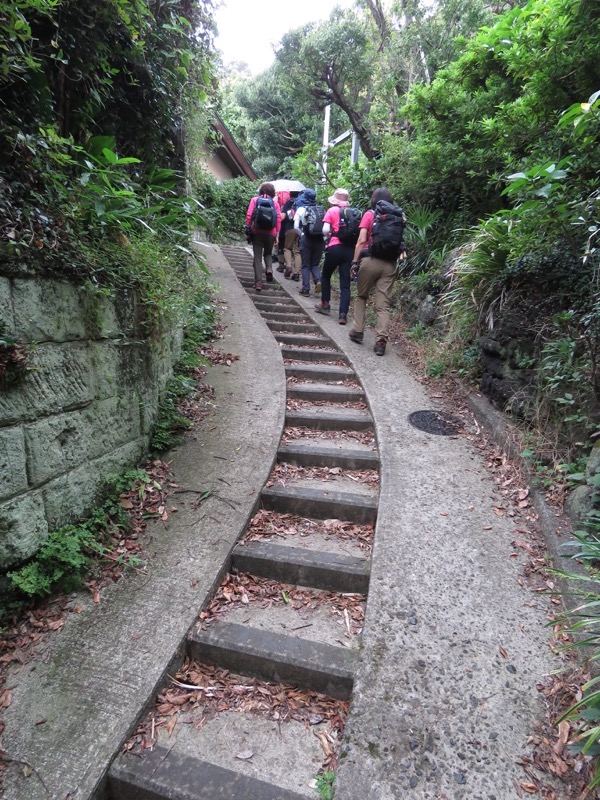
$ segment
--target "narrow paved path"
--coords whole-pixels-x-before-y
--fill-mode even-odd
[[[307,778],[323,756],[319,743],[332,726],[303,735],[301,724],[290,736],[271,723],[261,731],[263,752],[243,748],[255,731],[213,727],[202,743],[176,732],[150,754],[118,759],[106,784],[108,765],[185,656],[219,665],[223,650],[236,654],[236,668],[271,680],[308,681],[307,688],[351,704],[336,779],[335,800],[376,800],[442,798],[501,800],[517,797],[524,775],[517,761],[526,750],[532,722],[543,714],[536,684],[553,667],[544,608],[519,581],[521,565],[513,555],[514,522],[493,512],[499,498],[477,451],[462,436],[433,436],[409,425],[409,413],[437,407],[390,348],[384,358],[375,357],[368,333],[362,347],[349,342],[346,329],[314,312],[314,298],[302,298],[289,280],[251,301],[218,249],[208,248],[210,269],[221,283],[226,327],[223,348],[242,357],[230,369],[212,374],[218,412],[196,441],[191,437],[174,455],[173,465],[178,482],[197,489],[217,486],[224,503],[215,498],[199,512],[190,501],[172,516],[168,531],[158,524],[153,529],[156,555],[145,575],[107,593],[100,607],[88,606],[50,646],[44,658],[18,675],[13,704],[6,712],[5,746],[9,753],[30,763],[44,780],[51,798],[136,797],[316,798]],[[198,624],[198,613],[227,578],[233,557],[246,558],[237,571],[271,575],[275,551],[247,542],[243,553],[236,544],[260,506],[264,508],[327,521],[330,515],[357,525],[376,520],[374,543],[368,566],[363,553],[289,547],[279,557],[278,579],[332,593],[334,608],[338,596],[355,595],[360,599],[351,608],[359,619],[368,593],[362,637],[346,616],[345,635],[334,629],[327,614],[311,635],[299,634],[287,616],[275,616],[277,631],[265,617],[251,623],[262,630],[262,645],[250,630],[245,613],[208,629]],[[350,404],[366,396],[368,408],[336,410],[355,431],[374,425],[378,451],[367,445],[279,442],[283,426],[315,428],[324,417],[331,431],[336,414],[312,414],[302,403],[315,401],[315,383],[327,403],[339,403],[321,384],[334,384]],[[275,463],[330,463],[333,452],[344,472],[325,488],[302,482],[264,487]],[[11,769],[6,797],[35,799],[49,796],[34,775],[26,777]],[[353,470],[380,468],[379,487],[357,487]],[[246,248],[224,250],[246,284]],[[202,729],[206,721],[190,718],[182,730]],[[266,300],[271,291],[282,307],[279,315]],[[271,656],[257,666],[265,641]],[[298,400],[285,413],[286,369],[288,399]],[[261,755],[273,773],[256,765]]]

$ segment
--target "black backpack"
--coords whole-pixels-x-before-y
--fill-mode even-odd
[[[380,199],[376,204],[372,229],[372,239],[369,249],[369,253],[373,257],[392,262],[396,261],[404,248],[403,235],[406,219],[402,208]]]
[[[306,206],[305,209],[302,227],[304,234],[310,237],[322,237],[323,233],[323,219],[325,215],[325,211],[322,205]]]
[[[262,230],[271,230],[276,227],[277,221],[277,214],[275,208],[273,199],[269,197],[258,197],[253,213],[252,220],[255,227]]]
[[[334,234],[343,244],[355,246],[358,240],[360,223],[362,216],[361,211],[356,208],[347,207],[345,208],[340,208],[340,224],[338,232]]]

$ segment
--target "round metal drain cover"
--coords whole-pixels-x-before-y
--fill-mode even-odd
[[[428,410],[422,410],[411,413],[408,417],[410,424],[422,431],[432,434],[449,436],[459,433],[461,428],[461,421],[456,417],[447,413]]]

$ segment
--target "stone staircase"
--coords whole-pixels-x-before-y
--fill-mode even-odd
[[[183,664],[187,674],[200,675],[207,664],[225,677],[238,676],[229,690],[241,698],[251,691],[264,696],[291,697],[298,707],[293,714],[277,710],[261,715],[229,706],[210,712],[208,702],[217,691],[212,684],[174,682],[182,709],[172,713],[166,726],[159,710],[174,699],[168,687],[159,687],[157,707],[148,710],[138,733],[114,762],[109,773],[108,796],[116,800],[286,800],[318,798],[313,778],[324,767],[333,768],[352,691],[356,656],[360,642],[360,610],[366,602],[370,567],[368,553],[351,535],[355,526],[374,526],[377,516],[379,459],[365,396],[346,357],[277,282],[264,285],[261,293],[255,291],[251,257],[244,247],[223,247],[223,252],[280,346],[288,382],[285,427],[275,467],[257,502],[257,513],[231,555],[215,597],[232,597],[230,606],[224,601],[209,613],[205,609],[187,639],[186,652],[175,659],[172,674]],[[255,539],[256,516],[276,514],[286,521],[273,537]],[[338,708],[328,725],[317,713],[302,720],[302,704],[310,696],[326,707]],[[258,600],[245,598],[243,586],[258,587]],[[187,691],[195,702],[184,702]]]

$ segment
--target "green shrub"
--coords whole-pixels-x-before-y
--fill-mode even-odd
[[[86,525],[81,526],[66,526],[50,533],[48,537],[32,562],[9,574],[10,581],[25,595],[42,597],[48,595],[59,586],[66,592],[81,586],[83,576],[88,571],[91,561],[90,551],[95,542],[93,533]]]
[[[157,452],[165,451],[179,442],[184,431],[188,429],[191,423],[179,410],[179,404],[183,399],[193,397],[197,390],[197,378],[192,374],[194,369],[207,363],[198,352],[200,346],[213,337],[216,320],[216,310],[209,298],[210,286],[203,282],[187,312],[187,319],[184,329],[184,335],[181,355],[174,369],[174,374],[160,403],[151,441],[151,449]]]
[[[322,800],[332,800],[334,796],[333,786],[335,779],[335,773],[332,771],[326,771],[316,777],[316,784],[317,792]]]
[[[58,590],[69,591],[81,587],[85,578],[106,552],[105,543],[113,530],[128,528],[129,521],[118,499],[121,493],[128,490],[137,482],[143,485],[151,481],[148,475],[144,470],[132,469],[118,475],[108,476],[105,485],[105,498],[102,504],[93,509],[87,520],[75,525],[66,525],[55,531],[51,532],[35,556],[26,564],[8,574],[9,580],[20,596],[35,597],[45,597]],[[133,565],[132,560],[123,560],[124,565]]]
[[[218,183],[210,174],[202,170],[196,170],[192,180],[193,193],[202,206],[202,226],[210,242],[225,243],[231,241],[240,241],[243,237],[245,221],[245,214],[251,198],[255,195],[258,188],[257,184],[244,177],[239,177]]]

